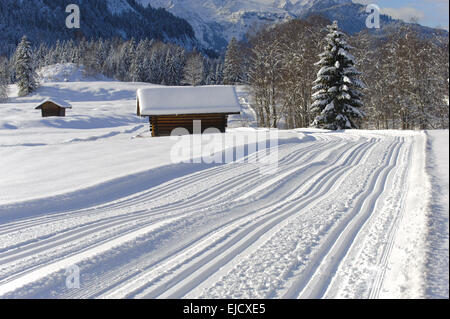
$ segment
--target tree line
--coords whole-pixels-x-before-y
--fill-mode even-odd
[[[315,15],[306,20],[295,20],[248,34],[246,42],[231,40],[224,57],[211,58],[197,51],[188,51],[178,45],[147,39],[126,41],[117,38],[109,40],[58,41],[53,47],[42,43],[38,48],[25,50],[19,45],[11,59],[0,58],[0,99],[6,96],[6,83],[29,83],[29,79],[18,73],[20,63],[31,63],[30,67],[21,67],[29,72],[51,64],[72,62],[84,66],[88,74],[100,73],[117,80],[172,85],[245,84],[249,90],[252,105],[256,112],[259,126],[265,127],[302,128],[321,121],[319,117],[336,119],[339,114],[327,113],[333,109],[347,112],[342,123],[334,128],[345,128],[347,122],[353,127],[373,129],[417,129],[448,128],[449,108],[448,102],[449,68],[448,33],[436,33],[432,36],[420,34],[408,24],[385,29],[382,36],[365,31],[352,35],[346,35],[335,28],[330,29],[330,21]],[[30,57],[20,57],[19,52],[29,52]],[[345,50],[339,58],[333,50]],[[323,127],[334,127],[322,122]]]
[[[16,83],[21,87],[26,86],[21,79],[27,78],[30,83],[36,77],[35,72],[43,67],[59,63],[73,63],[84,67],[86,75],[102,74],[108,77],[122,81],[137,82],[145,82],[166,85],[204,85],[223,84],[223,57],[212,58],[195,50],[189,51],[176,44],[146,39],[137,41],[133,39],[126,41],[119,38],[105,40],[57,41],[55,45],[49,46],[43,43],[38,48],[33,48],[25,36],[17,47],[11,58],[0,57],[0,98],[6,98],[6,85]],[[24,88],[21,95],[26,95],[32,92],[36,85],[28,85],[28,89]]]
[[[133,37],[138,40],[148,38],[162,40],[193,47],[198,45],[192,26],[185,20],[175,16],[161,8],[154,8],[149,5],[145,7],[135,0],[126,0],[129,9],[117,12],[109,8],[107,0],[20,0],[0,0],[0,44],[0,55],[12,55],[22,36],[26,34],[31,43],[35,45],[41,43],[49,45],[55,44],[56,40],[80,40],[84,37],[89,40],[102,38],[107,39],[118,37],[129,39]],[[79,5],[81,12],[81,29],[68,29],[65,24],[67,15],[65,8],[69,3]]]
[[[449,108],[448,102],[449,68],[448,33],[436,31],[432,36],[420,34],[410,25],[404,24],[399,27],[386,28],[382,35],[364,31],[354,35],[346,35],[355,69],[362,85],[360,109],[365,116],[358,119],[358,127],[372,129],[421,129],[448,128]],[[320,95],[312,89],[317,86],[316,81],[323,67],[320,63],[319,54],[324,54],[327,44],[325,40],[330,31],[326,26],[332,24],[327,20],[317,16],[306,20],[294,20],[278,26],[260,30],[249,36],[248,42],[230,42],[227,55],[231,58],[225,62],[224,69],[233,70],[232,82],[248,84],[253,106],[258,116],[259,126],[292,128],[309,127],[324,110],[313,106],[315,93]]]

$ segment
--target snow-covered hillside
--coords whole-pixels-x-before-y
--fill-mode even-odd
[[[347,33],[356,33],[366,29],[366,19],[368,15],[366,8],[368,1],[365,6],[362,1],[344,0],[188,0],[137,0],[142,4],[160,8],[164,8],[176,16],[182,17],[192,25],[197,38],[204,46],[222,50],[233,37],[240,39],[250,30],[257,29],[263,25],[283,22],[295,18],[306,18],[312,15],[322,15],[331,21],[338,20],[341,28]],[[398,27],[400,20],[393,19],[383,13],[380,17],[382,31],[386,27],[391,26]],[[413,24],[411,24],[417,31],[426,34],[434,33],[434,29]],[[115,2],[124,0],[109,0]]]
[[[341,24],[348,27],[350,31],[363,25],[366,17],[364,6],[354,3],[350,0],[230,0],[138,0],[145,5],[150,4],[151,6],[164,8],[173,14],[183,18],[191,24],[196,34],[197,39],[204,45],[208,47],[223,48],[234,37],[241,39],[249,29],[263,25],[282,22],[293,18],[306,16],[315,13],[320,13],[330,17],[343,12],[352,12],[344,18],[349,22]]]
[[[144,83],[109,82],[68,82],[46,83],[33,95],[23,98],[12,97],[8,103],[0,105],[0,297],[64,298],[327,298],[430,297],[426,288],[435,285],[439,292],[433,296],[448,296],[448,278],[441,274],[442,250],[448,243],[448,233],[440,238],[429,239],[428,218],[437,218],[429,211],[434,199],[448,206],[448,198],[437,197],[429,178],[431,168],[448,166],[448,157],[431,166],[426,161],[426,154],[440,151],[441,136],[448,138],[448,130],[436,133],[431,142],[423,131],[327,131],[312,129],[281,131],[271,151],[277,151],[278,169],[274,174],[262,174],[260,166],[251,161],[257,156],[256,149],[245,147],[242,159],[226,163],[174,163],[170,155],[180,141],[169,137],[151,138],[148,133],[149,123],[136,116],[136,89],[152,86]],[[197,147],[208,145],[208,155],[212,145],[219,154],[233,152],[250,143],[241,137],[264,133],[265,142],[275,141],[269,130],[240,126],[235,118],[234,125],[224,134],[189,137],[182,143],[189,149],[184,158],[198,158]],[[43,118],[32,106],[47,96],[67,99],[73,106],[65,118]],[[67,287],[67,271],[75,266],[80,270],[80,288]],[[251,122],[254,114],[248,106],[244,88],[237,88],[244,112]],[[430,242],[436,242],[433,259],[437,267],[430,267]],[[236,139],[236,149],[223,142],[223,138]],[[437,183],[448,187],[448,177]]]
[[[224,47],[234,37],[241,39],[251,26],[262,24],[285,21],[295,16],[293,12],[285,8],[291,8],[289,0],[282,1],[278,0],[244,0],[240,1],[230,0],[192,0],[188,1],[178,0],[138,0],[144,5],[149,4],[154,7],[159,7],[164,8],[175,15],[183,18],[191,24],[196,34],[197,39],[204,45],[209,47],[212,46],[217,48]]]
[[[111,80],[106,77],[102,75],[98,74],[90,74],[86,70],[84,66],[80,66],[73,63],[63,63],[61,64],[56,64],[47,66],[40,69],[36,72],[38,76],[38,81],[42,83],[55,82],[69,82],[92,81],[106,81]]]
[[[32,1],[0,0],[0,56],[5,55],[9,57],[14,51],[22,36],[26,35],[33,44],[37,46],[42,43],[52,46],[58,42],[81,39],[81,37],[94,40],[119,38],[128,39],[133,38],[138,41],[142,39],[159,39],[169,43],[176,43],[191,48],[198,45],[192,28],[185,20],[174,16],[168,12],[136,5],[137,1],[121,0],[86,0],[74,1],[73,4],[79,5],[81,12],[81,20],[80,29],[75,33],[67,29],[65,23],[67,16],[65,9],[70,2],[63,0],[44,0]]]
[[[46,149],[39,147],[35,149],[32,146],[67,146],[69,150],[75,145],[84,147],[82,142],[102,141],[107,142],[110,137],[125,136],[130,139],[138,134],[148,132],[149,124],[147,120],[136,116],[136,93],[138,89],[155,86],[147,83],[132,83],[108,81],[104,82],[100,81],[92,82],[84,81],[82,82],[67,82],[43,83],[36,93],[24,98],[17,98],[17,89],[15,85],[11,86],[10,93],[11,98],[8,103],[0,104],[0,147],[7,151],[18,146],[23,146],[29,150],[43,150],[42,156],[45,156]],[[98,171],[99,175],[93,179],[92,172],[73,175],[79,181],[74,184],[68,183],[63,178],[50,184],[41,176],[54,174],[59,175],[67,165],[66,154],[61,153],[61,158],[55,159],[51,166],[51,170],[47,172],[33,170],[26,172],[23,167],[17,167],[17,171],[7,174],[9,166],[0,167],[0,174],[2,181],[10,185],[9,189],[0,190],[0,204],[12,200],[11,196],[15,193],[22,199],[28,199],[36,197],[43,191],[50,195],[68,191],[78,187],[78,182],[90,186],[95,179],[95,183],[123,175],[120,169],[111,175],[106,167]],[[47,97],[69,101],[73,108],[67,111],[67,117],[61,118],[42,118],[39,110],[33,108]],[[243,107],[241,115],[230,116],[229,123],[230,127],[256,127],[256,116],[248,103],[247,93],[243,87],[239,87],[237,91]],[[133,154],[137,151],[133,145],[136,141],[130,144],[130,157],[122,158],[116,156],[109,152],[106,155],[110,164],[115,163],[120,166],[131,166],[133,170],[140,171],[139,160],[145,166],[151,156],[135,158]],[[22,188],[23,181],[17,177],[22,176],[35,185],[34,190]],[[90,163],[96,166],[96,162],[86,161],[79,157],[76,167],[81,167]],[[52,67],[47,75],[52,74],[59,78],[62,74],[56,72],[59,68]],[[73,156],[93,156],[82,151],[74,151]],[[148,152],[147,147],[141,151]],[[18,158],[10,160],[24,160]],[[126,169],[125,176],[129,173]]]

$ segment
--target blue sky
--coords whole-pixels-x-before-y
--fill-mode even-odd
[[[381,9],[383,13],[390,15],[394,18],[396,18],[408,21],[413,17],[418,19],[418,23],[427,26],[434,27],[438,27],[449,30],[449,0],[353,0],[353,2],[368,4],[373,3],[378,5]]]

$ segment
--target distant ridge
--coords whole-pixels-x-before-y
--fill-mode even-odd
[[[365,22],[368,15],[365,5],[354,3],[350,0],[187,0],[138,0],[141,4],[164,8],[174,14],[187,20],[192,26],[199,41],[205,46],[222,50],[233,37],[240,39],[251,29],[255,26],[283,22],[287,20],[298,18],[306,18],[312,15],[321,15],[331,21],[338,20],[340,28],[349,33],[358,33],[366,28]],[[393,19],[386,15],[381,15],[381,32],[386,28],[393,26],[395,27],[406,22]],[[436,29],[415,25],[418,31],[426,34],[433,33]]]
[[[187,21],[168,12],[164,9],[155,9],[149,6],[145,7],[133,0],[0,0],[0,55],[11,55],[24,33],[35,44],[40,42],[53,43],[58,40],[80,39],[84,37],[88,39],[111,38],[117,37],[127,39],[134,37],[135,39],[148,38],[158,39],[179,44],[189,48],[197,45],[193,29]],[[68,15],[65,11],[66,6],[73,3],[79,5],[81,14],[81,29],[68,29],[65,24],[66,19]]]

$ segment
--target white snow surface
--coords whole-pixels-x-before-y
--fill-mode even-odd
[[[0,298],[385,298],[448,297],[448,269],[443,270],[448,258],[448,145],[448,131],[427,132],[415,131],[330,131],[311,129],[279,131],[278,145],[272,146],[278,151],[278,171],[274,174],[261,174],[260,167],[248,160],[259,154],[245,148],[244,158],[227,164],[186,163],[174,164],[169,157],[178,140],[168,137],[150,138],[148,122],[136,116],[136,90],[153,86],[143,83],[97,82],[76,82],[71,83],[46,83],[33,95],[23,98],[12,98],[9,103],[0,104]],[[219,153],[228,147],[221,138],[236,138],[269,131],[252,127],[255,116],[249,107],[244,87],[238,87],[237,93],[244,110],[241,115],[231,119],[232,126],[227,133],[188,137],[192,150],[185,158],[196,158],[196,147],[206,144],[215,146]],[[65,118],[43,118],[32,106],[46,96],[67,99],[74,107]],[[80,289],[69,289],[66,285],[66,270],[75,265],[80,269]],[[433,234],[441,222],[447,223],[447,233]],[[249,143],[241,139],[239,146]],[[11,87],[11,96],[18,88]]]
[[[96,81],[100,80],[105,81],[111,81],[106,77],[99,74],[89,74],[84,66],[80,66],[76,64],[72,63],[59,63],[57,64],[49,65],[37,70],[38,79],[40,83],[59,82],[69,82],[92,81]]]
[[[449,130],[437,130],[435,131],[427,131],[427,172],[429,173],[432,190],[430,213],[428,217],[429,230],[427,236],[427,263],[429,267],[426,272],[427,286],[426,295],[430,298],[449,298],[449,192]]]
[[[152,88],[140,89],[137,93],[141,115],[166,115],[189,114],[218,113],[237,113],[241,112],[241,107],[234,86],[216,86],[176,87],[162,86]]]

